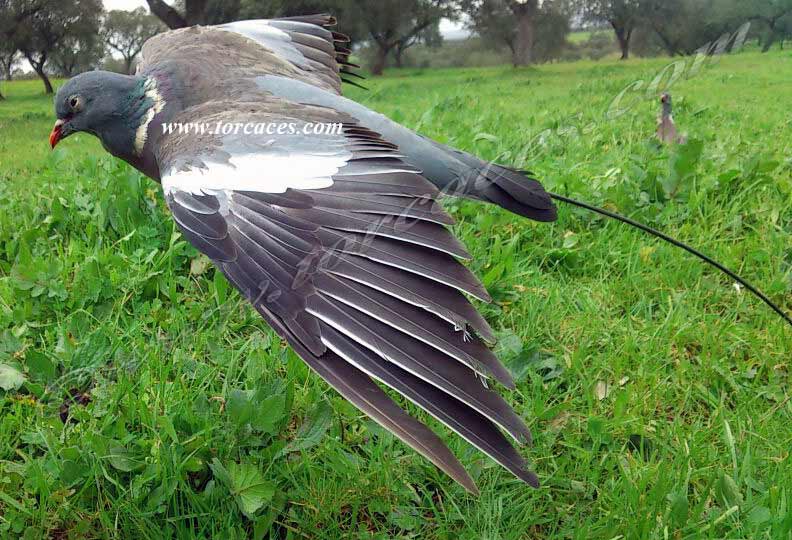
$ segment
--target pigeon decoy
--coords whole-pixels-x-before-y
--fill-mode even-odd
[[[329,29],[335,22],[329,15],[237,22],[211,27],[195,27],[158,34],[146,43],[135,76],[94,71],[75,76],[58,90],[55,105],[57,120],[49,138],[52,147],[76,131],[97,135],[106,150],[162,184],[165,201],[184,236],[205,254],[302,359],[343,396],[474,494],[478,492],[473,480],[436,434],[404,411],[376,383],[383,383],[413,402],[531,486],[538,486],[538,478],[505,435],[522,444],[532,439],[528,427],[500,395],[483,382],[488,379],[514,389],[513,378],[490,350],[495,334],[465,295],[490,301],[486,288],[459,260],[470,257],[464,247],[445,227],[454,221],[436,202],[441,193],[485,201],[538,221],[556,220],[555,199],[603,213],[673,242],[669,237],[625,218],[547,191],[526,173],[489,163],[421,136],[341,95],[341,83],[354,75],[346,37]],[[252,124],[282,127],[260,131],[234,127]],[[310,132],[316,125],[341,127],[339,131]],[[197,123],[205,128],[167,129]]]
[[[660,141],[667,144],[684,144],[686,141],[686,136],[677,134],[677,129],[672,114],[672,96],[668,93],[663,93],[660,100],[662,107],[661,113],[657,122],[657,136]]]
[[[531,441],[529,429],[506,401],[482,381],[489,378],[514,389],[512,377],[488,347],[495,339],[493,331],[464,295],[490,301],[484,286],[460,261],[470,255],[446,227],[454,222],[436,201],[442,191],[488,202],[539,221],[556,220],[555,204],[539,183],[524,174],[433,142],[340,95],[342,81],[353,74],[345,37],[327,28],[335,22],[328,15],[284,19],[245,21],[210,27],[193,27],[159,34],[147,41],[135,76],[93,71],[73,77],[56,93],[57,120],[50,137],[52,147],[75,131],[96,134],[106,150],[162,184],[165,201],[181,231],[194,246],[207,255],[281,337],[340,394],[439,467],[470,492],[477,493],[476,484],[438,436],[399,407],[374,381],[391,387],[449,427],[527,483],[538,486],[537,478],[501,430],[520,443]],[[281,132],[259,134],[233,130],[199,133],[165,129],[167,123],[219,125],[260,124],[288,126]],[[340,125],[340,132],[304,135],[303,127]]]

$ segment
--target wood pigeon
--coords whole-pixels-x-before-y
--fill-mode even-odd
[[[100,139],[105,149],[162,184],[164,197],[180,230],[195,247],[204,253],[303,360],[343,396],[474,494],[478,492],[473,480],[436,434],[405,412],[376,383],[382,383],[406,397],[531,486],[539,486],[537,477],[503,433],[520,443],[530,442],[530,430],[504,399],[485,382],[490,379],[514,389],[512,377],[491,351],[494,332],[465,296],[491,300],[482,283],[458,260],[470,258],[464,247],[446,227],[454,222],[436,202],[441,193],[485,201],[542,222],[556,219],[556,207],[539,182],[522,173],[436,143],[341,95],[341,83],[354,74],[346,37],[329,29],[335,22],[328,16],[243,21],[208,27],[197,26],[158,34],[145,44],[136,76],[94,71],[75,76],[58,91],[55,104],[57,120],[49,139],[52,147],[74,132],[90,132]],[[254,123],[287,128],[251,131],[220,127]],[[167,131],[173,124],[197,123],[218,129]],[[337,133],[308,133],[306,126],[337,125]]]
[[[57,120],[49,138],[52,147],[76,131],[97,135],[106,150],[162,184],[165,201],[184,236],[203,252],[305,362],[343,396],[474,494],[477,486],[437,434],[406,413],[379,387],[379,382],[404,396],[530,485],[538,487],[538,479],[506,436],[521,444],[532,438],[525,423],[487,381],[514,388],[512,377],[492,352],[495,334],[467,297],[491,300],[484,286],[459,260],[470,258],[464,247],[445,227],[454,221],[436,202],[442,193],[483,201],[538,221],[556,220],[555,199],[625,222],[688,251],[743,284],[792,325],[792,319],[754,286],[702,253],[634,220],[562,195],[549,193],[526,173],[490,163],[421,136],[341,95],[341,84],[355,75],[345,36],[331,30],[334,19],[324,15],[280,19],[240,21],[217,26],[180,29],[153,36],[144,46],[136,76],[93,71],[72,78],[58,91],[55,104]],[[316,130],[316,126],[335,126],[337,130]]]
[[[662,93],[660,98],[662,109],[657,121],[657,136],[660,141],[667,144],[683,144],[688,140],[685,136],[677,133],[677,129],[672,114],[672,96],[668,93]]]

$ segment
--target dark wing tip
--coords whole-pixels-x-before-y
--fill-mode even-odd
[[[369,88],[354,81],[344,77],[343,78],[342,76],[341,81],[345,83],[359,88],[367,91],[370,89]]]
[[[301,15],[286,17],[279,17],[278,20],[284,20],[311,24],[322,27],[331,27],[337,24],[336,18],[328,13],[322,13],[318,14]]]
[[[516,388],[515,382],[509,370],[504,367],[499,361],[493,365],[493,376],[505,387],[510,390],[515,390]]]
[[[349,57],[351,53],[350,49],[345,46],[351,42],[350,36],[334,30],[330,30],[330,28],[337,26],[337,19],[330,14],[326,13],[321,14],[305,15],[286,17],[282,17],[274,20],[310,24],[321,27],[329,32],[329,39],[332,43],[335,53],[335,60],[339,67],[342,82],[367,90],[369,89],[357,83],[344,76],[349,75],[364,79],[364,77],[350,70],[359,66],[349,62]]]
[[[541,488],[541,484],[538,477],[534,472],[530,471],[525,471],[523,475],[519,475],[519,478],[535,489]]]

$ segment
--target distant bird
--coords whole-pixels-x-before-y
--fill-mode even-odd
[[[58,92],[55,105],[57,120],[50,136],[51,147],[75,132],[93,133],[110,152],[162,184],[165,200],[184,236],[207,256],[297,354],[338,392],[470,491],[478,492],[473,480],[439,437],[400,408],[374,381],[382,382],[416,404],[527,483],[537,487],[538,479],[503,433],[520,443],[531,441],[527,425],[484,380],[490,379],[514,389],[512,377],[487,346],[496,341],[492,329],[465,296],[490,301],[486,288],[458,260],[470,255],[446,227],[454,222],[436,202],[441,192],[496,204],[512,212],[543,222],[557,219],[553,198],[588,208],[586,204],[548,193],[527,174],[494,164],[427,139],[341,95],[341,82],[354,74],[344,36],[328,29],[335,21],[326,15],[295,18],[236,22],[213,27],[194,27],[161,34],[147,41],[136,76],[94,71],[72,78]],[[173,123],[205,125],[203,130],[167,129]],[[340,124],[340,132],[318,132],[309,127]],[[238,127],[251,124],[277,126],[261,132]]]
[[[657,136],[660,141],[669,144],[684,144],[687,140],[684,135],[679,135],[672,115],[672,96],[668,93],[661,94],[661,101],[662,107],[661,114],[658,118]]]

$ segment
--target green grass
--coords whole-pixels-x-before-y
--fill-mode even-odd
[[[594,32],[587,30],[580,30],[569,33],[568,40],[572,43],[581,43],[589,40],[591,36]]]
[[[792,538],[792,403],[789,398],[792,333],[770,310],[720,275],[677,250],[619,224],[565,207],[553,225],[532,223],[491,207],[449,201],[458,233],[474,255],[473,269],[484,279],[496,302],[481,308],[501,337],[500,352],[520,382],[508,398],[535,431],[535,446],[525,451],[544,483],[540,490],[527,488],[470,447],[449,435],[450,444],[480,484],[481,498],[470,497],[420,457],[360,415],[307,369],[175,231],[156,185],[105,154],[90,136],[78,134],[50,153],[51,102],[37,81],[4,84],[0,115],[0,377],[9,390],[0,390],[0,538],[406,538],[491,539],[546,538]],[[789,111],[790,52],[730,56],[673,85],[676,121],[691,143],[674,150],[654,144],[656,93],[627,93],[623,115],[606,116],[613,97],[636,80],[650,81],[669,60],[560,64],[521,70],[505,68],[395,72],[349,95],[427,135],[488,158],[532,168],[549,188],[624,212],[694,245],[758,283],[788,311],[792,311],[792,118]]]

